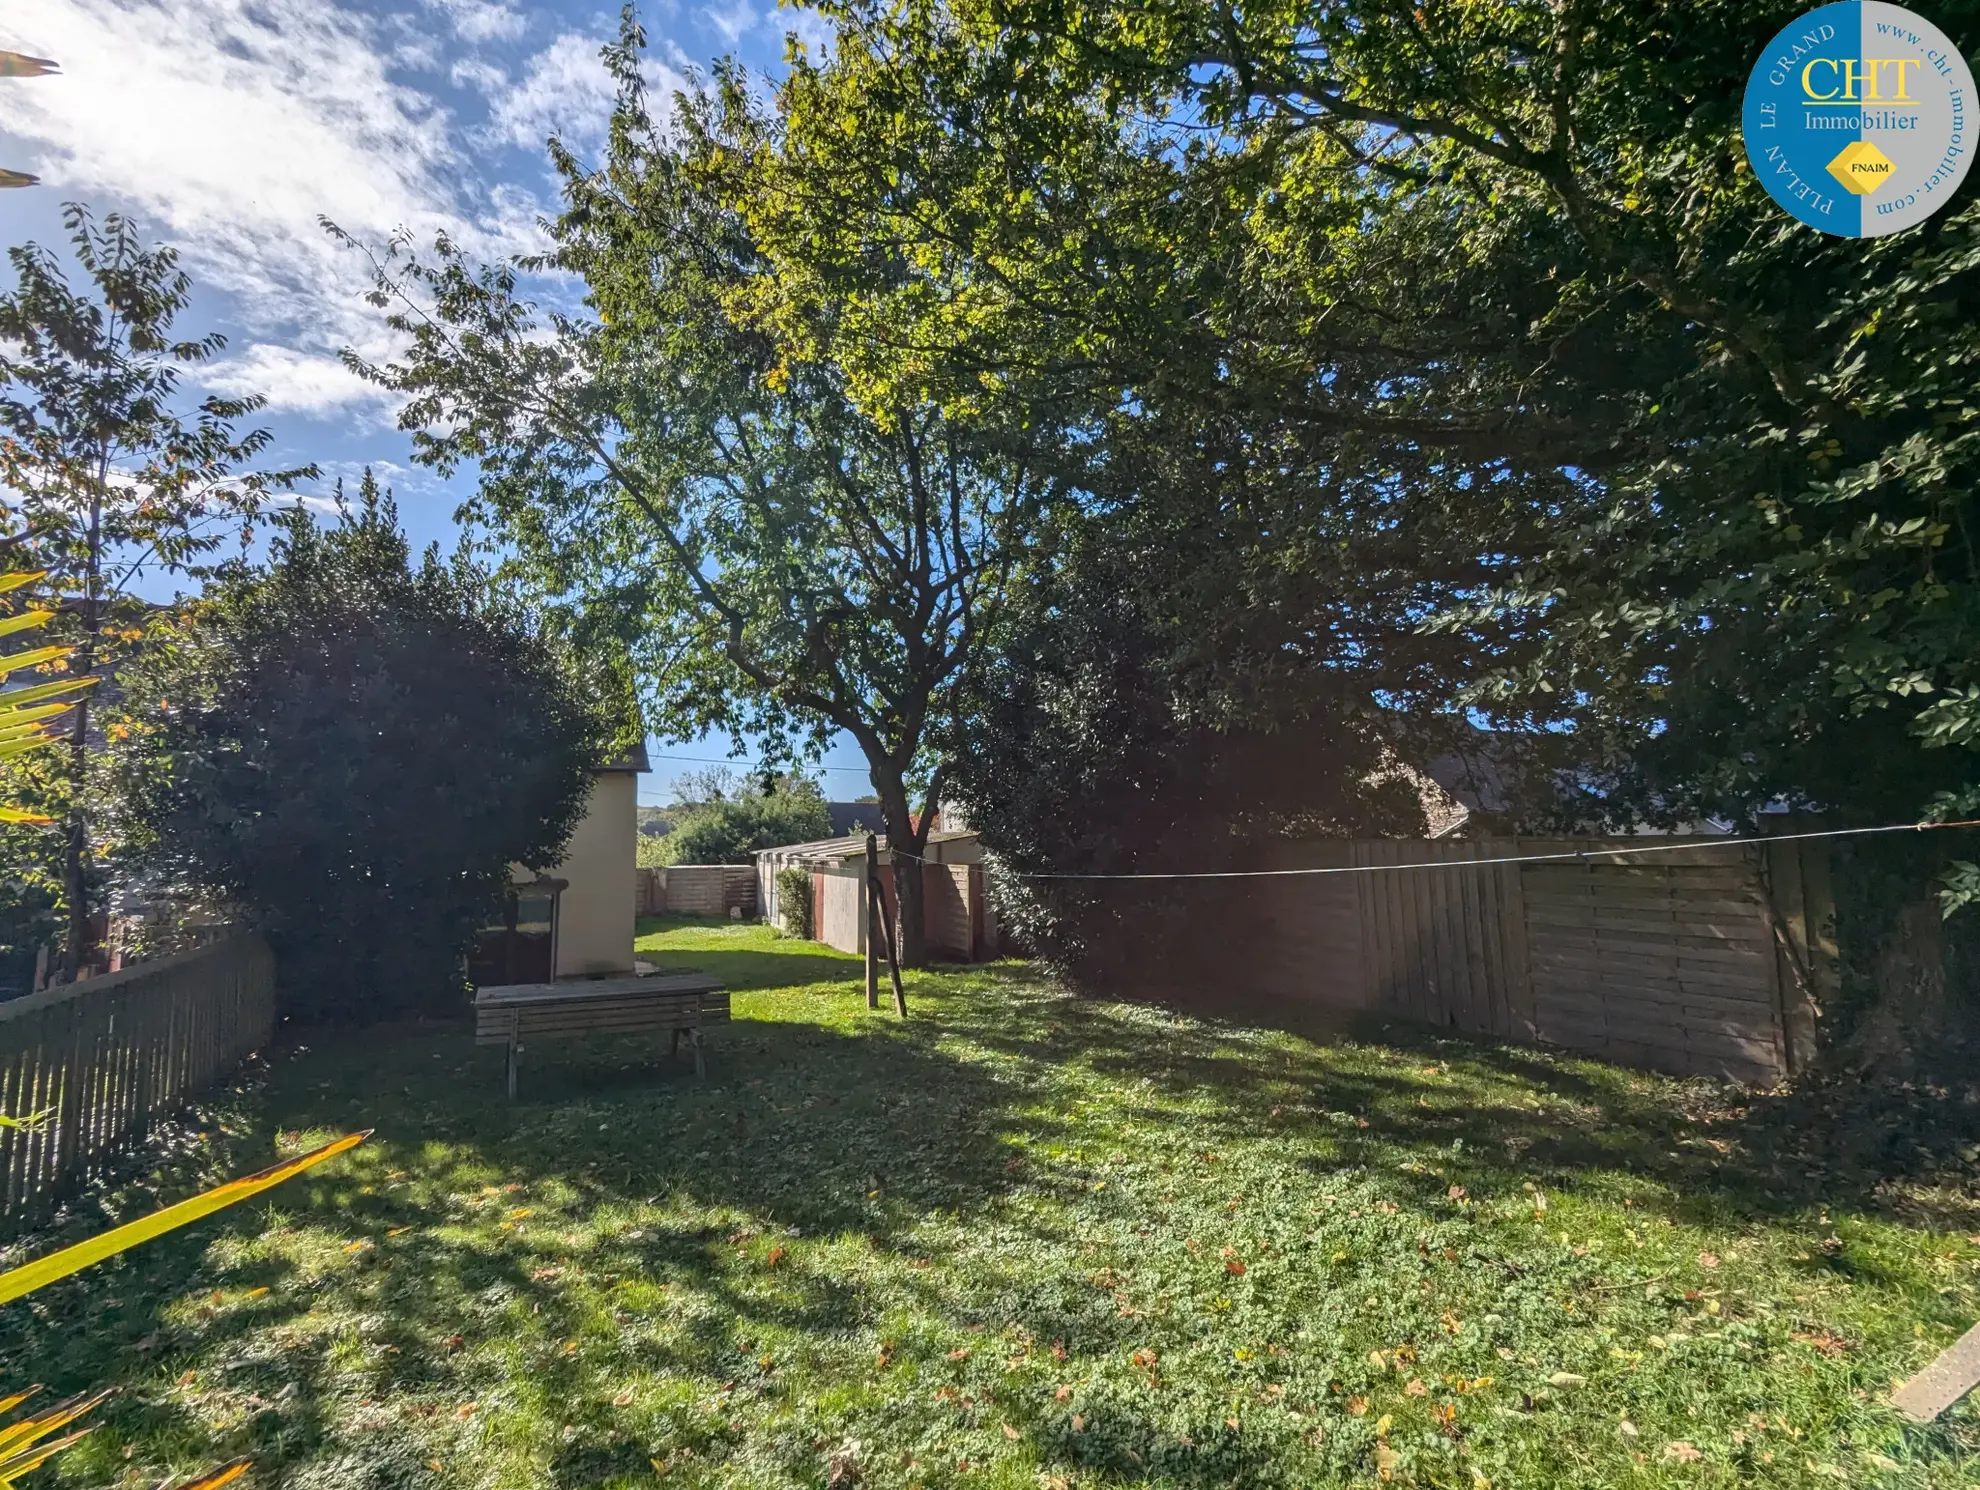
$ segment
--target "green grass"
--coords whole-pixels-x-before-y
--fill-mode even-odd
[[[247,1451],[261,1487],[898,1486],[1306,1487],[1370,1483],[1455,1487],[1970,1485],[1980,1420],[1967,1404],[1930,1429],[1905,1426],[1879,1400],[1976,1316],[1975,1094],[1855,1090],[1767,1098],[1399,1029],[1332,1046],[1144,1007],[1069,999],[1017,965],[911,976],[909,1023],[863,1008],[855,961],[750,925],[649,922],[642,954],[715,972],[737,990],[735,1024],[713,1035],[707,1084],[658,1049],[547,1047],[527,1054],[521,1102],[502,1099],[501,1057],[451,1028],[396,1028],[312,1039],[207,1115],[205,1137],[68,1230],[359,1125],[379,1130],[357,1153],[261,1202],[0,1311],[6,1379],[124,1386],[98,1430],[42,1479],[72,1486],[155,1486],[164,1475]]]

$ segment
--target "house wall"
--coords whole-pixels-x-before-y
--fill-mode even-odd
[[[568,882],[560,898],[556,977],[631,973],[638,891],[636,859],[636,774],[626,771],[602,773],[594,778],[588,809],[572,838],[564,862],[549,873]]]

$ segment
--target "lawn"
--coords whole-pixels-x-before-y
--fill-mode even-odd
[[[247,1451],[259,1487],[906,1486],[1491,1486],[1970,1485],[1980,1464],[1980,1417],[1966,1404],[1929,1430],[1902,1425],[1880,1399],[1980,1314],[1974,1093],[1763,1097],[1398,1029],[1332,1045],[1139,1006],[1072,999],[1018,965],[911,976],[909,1023],[864,1009],[856,961],[749,926],[653,922],[642,955],[716,973],[737,990],[735,1024],[714,1034],[706,1084],[658,1047],[531,1051],[518,1104],[503,1100],[499,1050],[475,1051],[463,1029],[401,1028],[312,1039],[227,1095],[147,1181],[104,1198],[70,1232],[356,1126],[378,1130],[355,1154],[256,1203],[0,1311],[6,1380],[125,1388],[46,1484],[132,1487]]]

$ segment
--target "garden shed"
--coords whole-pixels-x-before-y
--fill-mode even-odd
[[[761,850],[756,855],[757,901],[765,920],[782,925],[777,886],[779,871],[795,867],[809,873],[812,890],[811,937],[845,952],[864,953],[867,923],[866,835],[856,835]],[[924,931],[929,952],[939,958],[966,962],[989,960],[997,955],[996,929],[985,891],[982,845],[974,831],[932,831],[922,856]],[[884,836],[877,837],[878,875],[891,912],[895,863]]]

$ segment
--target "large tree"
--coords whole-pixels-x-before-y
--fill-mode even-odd
[[[366,472],[357,502],[325,529],[299,507],[281,513],[267,565],[229,565],[172,634],[127,671],[127,727],[115,749],[124,830],[150,877],[244,908],[267,933],[280,958],[285,1008],[304,1018],[360,1019],[452,1008],[463,987],[463,959],[477,931],[497,917],[513,864],[554,867],[586,806],[592,768],[608,741],[592,687],[562,645],[465,561],[413,560],[391,504]]]
[[[770,253],[754,234],[748,209],[797,170],[779,116],[755,103],[747,79],[725,70],[712,88],[681,99],[667,128],[652,116],[640,73],[642,37],[631,21],[607,57],[620,86],[606,157],[591,169],[551,142],[568,201],[543,260],[479,269],[443,240],[424,260],[400,243],[377,261],[376,296],[409,346],[394,364],[360,368],[404,395],[420,458],[445,469],[478,463],[482,482],[468,514],[491,525],[513,554],[509,572],[547,600],[581,611],[590,638],[626,647],[644,676],[654,727],[678,737],[718,728],[795,750],[842,729],[863,751],[898,862],[900,945],[910,966],[924,960],[918,860],[933,823],[969,682],[994,631],[1006,583],[1056,490],[1038,455],[1044,432],[915,396],[865,402],[823,304],[809,321],[765,322],[778,280],[828,272],[789,243]],[[521,275],[537,271],[573,276],[583,287],[583,309],[539,311],[520,296]],[[919,270],[902,254],[891,271],[910,280]]]
[[[134,222],[114,214],[98,222],[79,204],[63,212],[81,286],[54,253],[31,243],[7,251],[16,283],[0,297],[0,488],[20,527],[20,544],[62,603],[48,636],[71,645],[67,677],[91,680],[111,673],[149,624],[150,612],[131,588],[144,574],[183,573],[252,521],[269,494],[313,473],[313,467],[271,472],[247,469],[271,440],[265,429],[238,433],[237,424],[263,407],[262,397],[181,399],[180,378],[224,348],[222,336],[175,340],[174,322],[190,301],[191,283],[171,249],[146,247]],[[98,887],[90,865],[93,811],[88,767],[93,718],[91,695],[82,693],[70,715],[57,810],[63,818],[62,888],[67,926],[61,967],[71,976],[89,961]]]
[[[1745,165],[1737,114],[1747,68],[1794,7],[1419,4],[1412,0],[1069,6],[1050,0],[852,5],[831,63],[799,73],[791,134],[843,142],[805,185],[762,208],[805,235],[836,219],[837,279],[780,281],[784,317],[855,295],[870,344],[862,395],[879,403],[896,387],[1015,387],[1037,403],[1041,376],[1107,412],[1105,433],[1080,449],[1098,489],[1205,513],[1227,499],[1235,460],[1278,507],[1286,570],[1309,569],[1338,545],[1396,577],[1356,611],[1421,633],[1418,702],[1463,708],[1567,752],[1603,793],[1578,805],[1619,820],[1747,813],[1782,797],[1861,822],[1971,802],[1980,729],[1980,575],[1974,568],[1976,214],[1965,193],[1923,228],[1868,242],[1821,238],[1772,205]],[[953,295],[904,294],[857,252],[876,212],[905,252],[939,260]],[[904,202],[889,184],[904,162],[940,162],[946,190]],[[1202,452],[1196,479],[1153,492],[1138,477]],[[1959,6],[1938,18],[1961,38],[1974,18]],[[1324,663],[1368,657],[1359,637]]]

